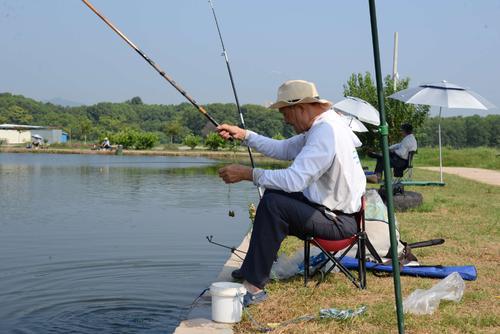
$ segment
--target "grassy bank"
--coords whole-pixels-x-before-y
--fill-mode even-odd
[[[500,149],[485,147],[455,149],[444,147],[442,152],[443,156],[443,165],[449,167],[471,167],[491,169],[500,170]],[[439,166],[439,153],[438,148],[419,148],[418,152],[415,156],[414,161],[414,166]]]
[[[192,150],[184,146],[167,144],[156,147],[150,150],[123,150],[123,155],[166,156],[198,156],[231,161],[247,164],[249,164],[248,154],[245,147],[239,147],[236,152],[226,149],[215,151],[211,151],[203,147],[198,147]],[[453,167],[473,167],[500,170],[500,149],[481,147],[476,148],[471,148],[459,149],[443,148],[443,156],[444,166]],[[46,149],[34,150],[29,150],[21,146],[0,146],[0,152],[21,153],[41,153],[64,154],[114,154],[114,152],[91,150],[88,145],[77,143],[72,145],[53,145]],[[414,159],[414,166],[439,166],[439,154],[437,148],[428,148],[419,148],[418,153]],[[254,151],[254,156],[257,162],[267,164],[276,162],[276,160],[268,158]],[[375,161],[367,157],[362,157],[363,166],[368,166],[372,171],[375,165]]]
[[[250,164],[248,154],[246,149],[242,148],[236,151],[226,150],[211,151],[206,149],[187,149],[174,145],[167,145],[165,146],[160,146],[150,150],[122,150],[123,155],[136,156],[174,156],[197,157],[203,157],[230,162],[246,164]],[[83,145],[64,146],[60,145],[41,149],[27,149],[21,146],[0,146],[0,152],[9,153],[23,153],[46,154],[78,154],[101,155],[116,155],[115,151],[109,151],[93,150]],[[255,162],[267,165],[277,163],[277,160],[266,157],[259,153],[254,152]]]
[[[500,208],[500,187],[486,185],[449,175],[447,179],[447,186],[442,188],[415,188],[424,195],[425,204],[420,208],[411,212],[397,214],[403,240],[412,242],[436,238],[446,238],[444,245],[414,250],[421,264],[461,265],[472,264],[478,268],[478,280],[471,282],[467,281],[464,297],[460,303],[442,302],[435,314],[423,316],[405,315],[407,333],[498,333],[500,329],[499,279],[500,271],[498,264],[500,260],[499,234]],[[317,313],[320,308],[354,308],[364,304],[368,306],[367,314],[350,321],[315,321],[291,325],[275,332],[280,333],[388,333],[397,332],[394,301],[393,282],[391,277],[377,277],[369,273],[367,279],[368,289],[364,291],[357,290],[342,274],[332,274],[315,290],[313,284],[304,289],[302,278],[298,277],[286,281],[272,282],[267,286],[271,298],[263,304],[250,307],[250,311],[257,320],[263,323],[279,322],[305,314]],[[417,288],[428,289],[439,280],[410,277],[402,277],[402,293],[404,298]],[[282,249],[288,252],[302,248],[302,242],[290,236],[284,243]],[[248,318],[236,326],[236,333],[254,333]],[[437,173],[415,170],[416,179],[437,179]]]
[[[496,170],[500,170],[500,149],[485,147],[454,149],[446,147],[442,150],[443,158],[443,166],[448,167],[467,167],[482,168]],[[424,147],[418,149],[418,153],[415,155],[413,163],[414,167],[433,166],[439,166],[439,152],[438,148]],[[368,166],[372,171],[375,165],[375,160],[365,156],[361,156],[363,166]]]

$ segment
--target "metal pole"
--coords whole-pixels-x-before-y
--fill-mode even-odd
[[[441,131],[441,126],[440,121],[441,123],[441,116],[442,108],[441,106],[439,110],[438,125],[438,134],[439,150],[439,154],[440,172],[440,182],[443,183],[443,174],[442,155],[442,150]]]
[[[183,89],[167,74],[151,59],[142,51],[126,36],[117,28],[88,1],[86,0],[82,0],[89,9],[91,10],[102,20],[132,48],[148,63],[166,80],[179,92],[200,112],[215,126],[219,126],[219,123],[212,118],[203,107],[198,104],[192,97],[188,95],[186,91]]]
[[[400,334],[404,332],[404,316],[403,312],[401,291],[400,272],[398,256],[398,242],[396,236],[392,187],[392,176],[389,158],[388,139],[388,126],[386,122],[384,104],[383,85],[381,73],[378,36],[376,15],[375,0],[369,0],[369,4],[373,47],[377,87],[378,103],[380,115],[380,130],[384,162],[385,186],[387,203],[391,249],[395,298],[397,312],[398,330]]]
[[[211,7],[214,19],[220,40],[223,52],[222,53],[225,59],[226,65],[228,72],[235,100],[241,123],[241,128],[246,129],[243,113],[241,109],[236,89],[231,69],[230,64],[225,46],[223,40],[221,32],[218,21],[213,4],[211,0],[209,0],[210,7]],[[255,165],[251,148],[248,145],[247,148],[252,168],[255,168]],[[260,187],[257,187],[258,191],[259,197],[262,198],[262,191]]]
[[[398,64],[398,32],[395,32],[394,35],[394,43],[393,62],[393,88],[394,92],[396,91],[397,87],[398,74],[397,70]]]

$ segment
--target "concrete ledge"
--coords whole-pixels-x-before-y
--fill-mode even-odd
[[[233,332],[231,324],[223,324],[214,322],[211,320],[211,297],[207,294],[205,294],[187,316],[187,320],[181,322],[174,332],[174,334],[199,334],[203,333],[224,334],[232,334]],[[215,280],[216,282],[223,281],[232,281],[231,272],[241,266],[242,260],[232,253],[226,262]],[[246,252],[248,249],[250,238],[250,232],[243,239],[241,243],[237,248],[242,251]],[[238,253],[238,255],[244,258],[243,254]]]
[[[202,318],[197,318],[183,321],[175,330],[174,334],[205,334],[203,333],[233,334],[232,325],[228,324],[221,324]]]

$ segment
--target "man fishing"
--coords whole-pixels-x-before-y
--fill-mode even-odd
[[[409,152],[417,152],[417,142],[415,137],[413,134],[413,126],[407,123],[403,123],[400,128],[403,139],[400,143],[394,144],[389,147],[389,156],[390,166],[396,169],[404,170],[408,166],[409,162]],[[368,152],[368,156],[377,160],[376,166],[374,171],[377,178],[377,182],[380,182],[382,178],[383,166],[383,157],[381,153]]]
[[[244,306],[261,302],[268,298],[264,288],[269,279],[271,267],[282,242],[287,235],[293,235],[302,239],[310,236],[333,240],[348,238],[356,233],[357,229],[354,213],[361,209],[361,199],[367,182],[355,148],[361,145],[359,140],[337,114],[331,108],[332,102],[320,98],[314,84],[303,80],[290,80],[279,86],[277,102],[269,107],[278,110],[283,114],[285,122],[293,126],[298,135],[285,140],[275,140],[235,126],[224,124],[217,127],[220,135],[225,139],[234,138],[265,155],[277,159],[294,161],[287,169],[267,170],[239,165],[229,165],[219,170],[219,175],[227,184],[246,180],[266,189],[257,209],[248,252],[240,269],[233,272],[233,277],[244,279],[244,284],[248,292],[244,298]]]

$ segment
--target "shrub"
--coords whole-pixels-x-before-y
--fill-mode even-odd
[[[202,142],[201,141],[202,138],[196,135],[190,134],[184,138],[184,144],[188,146],[192,149],[193,149],[198,145]]]
[[[135,149],[139,150],[150,149],[154,147],[159,141],[159,139],[158,135],[150,132],[137,133],[135,145]]]
[[[129,129],[125,129],[123,130],[118,132],[110,135],[109,138],[112,145],[121,145],[126,149],[133,148],[136,142],[138,133],[136,130]],[[102,138],[101,141],[102,143]]]
[[[280,133],[276,133],[272,138],[272,139],[281,140],[285,139],[285,137]]]
[[[212,132],[207,135],[205,140],[205,144],[210,150],[215,151],[225,146],[225,140],[218,135],[217,133],[213,132]]]
[[[140,132],[136,130],[132,129],[125,129],[121,131],[110,135],[109,138],[113,145],[122,145],[124,149],[129,149],[133,148],[138,150],[149,149],[153,147],[159,142],[159,138],[157,134],[149,132]]]

